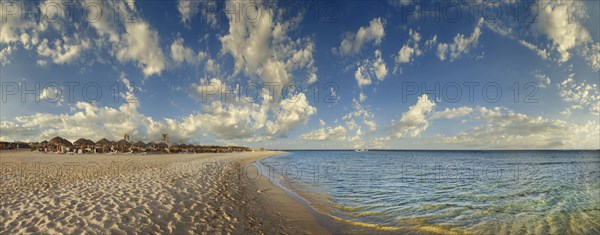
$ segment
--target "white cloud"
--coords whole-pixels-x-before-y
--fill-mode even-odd
[[[413,62],[416,58],[420,56],[424,53],[419,43],[421,41],[421,37],[420,33],[413,29],[409,29],[409,39],[403,45],[401,49],[399,50],[394,58],[395,64],[393,71],[394,74],[396,74],[400,71],[401,74],[402,70],[399,64],[404,64]],[[437,35],[433,35],[432,39],[425,41],[425,49],[431,49],[437,41]]]
[[[180,14],[181,20],[186,26],[189,26],[191,20],[199,11],[199,6],[201,1],[195,0],[179,0],[178,3],[177,8]]]
[[[536,52],[541,58],[545,60],[549,58],[549,54],[546,49],[543,49],[543,50],[529,42],[522,40],[518,40],[519,43],[527,48]]]
[[[540,57],[545,60],[549,58],[549,54],[546,49],[541,49],[537,46],[523,39],[519,39],[517,36],[517,33],[514,32],[512,28],[506,28],[499,25],[499,22],[493,22],[485,21],[484,24],[488,29],[500,35],[516,41],[523,46],[537,53],[539,57]]]
[[[47,39],[43,39],[37,47],[37,51],[38,55],[52,59],[52,62],[56,64],[68,64],[72,63],[77,59],[78,59],[83,51],[90,48],[90,41],[86,39],[80,39],[76,33],[73,38],[65,36],[63,39],[56,39],[50,46]]]
[[[184,62],[188,63],[190,65],[196,65],[202,60],[206,57],[206,53],[200,51],[197,55],[193,49],[184,46],[184,41],[182,37],[177,37],[170,47],[171,58],[176,64],[180,64]]]
[[[367,98],[368,97],[364,94],[365,93],[361,91],[359,94],[359,102],[364,102]]]
[[[13,50],[11,46],[9,45],[4,48],[0,49],[0,65],[4,66],[5,65],[11,62],[9,60],[8,58],[12,52]]]
[[[590,67],[595,71],[600,71],[600,42],[598,42],[594,44],[591,44],[583,49],[583,53],[582,53],[584,58]]]
[[[406,44],[404,44],[402,48],[400,50],[395,58],[395,62],[399,64],[402,63],[407,63],[411,62],[415,53],[415,50]]]
[[[437,35],[434,35],[433,37],[425,42],[425,47],[429,49],[430,49],[437,44]]]
[[[342,41],[339,48],[336,50],[343,56],[355,54],[360,52],[364,44],[373,42],[375,45],[379,45],[385,35],[384,24],[380,18],[373,18],[369,23],[369,27],[360,27],[356,33],[348,33]]]
[[[492,109],[482,107],[478,109],[479,116],[474,119],[484,121],[481,125],[466,131],[462,131],[453,136],[442,136],[438,142],[442,144],[450,144],[456,147],[503,149],[507,148],[514,149],[553,149],[592,148],[597,149],[599,146],[599,125],[596,121],[583,124],[572,124],[559,120],[546,119],[540,116],[536,117],[532,117],[499,107]]]
[[[453,118],[465,116],[470,114],[474,111],[471,107],[463,106],[462,107],[454,108],[446,108],[445,110],[433,113],[432,116],[433,119],[453,119]]]
[[[281,101],[276,109],[272,110],[275,114],[275,121],[267,121],[266,134],[270,136],[278,136],[285,135],[288,130],[292,129],[301,124],[306,124],[310,117],[314,115],[317,111],[317,109],[309,104],[307,99],[304,93],[299,93]]]
[[[261,94],[262,102],[223,102],[219,100],[213,100],[206,103],[203,108],[204,112],[190,114],[181,118],[165,118],[161,120],[156,120],[139,112],[140,104],[128,79],[123,74],[121,80],[125,85],[126,91],[120,94],[127,102],[116,108],[98,106],[94,103],[78,102],[72,109],[72,114],[58,114],[40,113],[32,115],[16,117],[14,121],[3,121],[0,139],[7,140],[25,140],[38,141],[59,135],[72,141],[81,137],[88,138],[95,140],[104,137],[111,139],[118,139],[125,133],[129,133],[133,139],[145,141],[159,141],[162,133],[169,133],[172,140],[190,141],[195,138],[207,134],[225,140],[241,139],[248,141],[263,140],[286,136],[288,132],[299,125],[304,124],[316,113],[317,109],[311,106],[303,93],[298,93],[280,102],[273,109],[267,89],[263,89]],[[227,86],[223,82],[217,79],[210,80],[221,86]],[[44,97],[53,98],[52,90],[44,93]]]
[[[440,43],[439,45],[438,43],[436,54],[440,60],[444,61],[445,60],[446,60],[448,48],[448,44],[444,43]]]
[[[331,127],[326,128],[322,128],[300,135],[301,140],[302,139],[307,140],[324,141],[335,140],[341,141],[346,139],[346,129],[342,126],[338,125],[338,126],[333,128]]]
[[[91,15],[87,22],[96,30],[97,34],[101,37],[107,37],[111,43],[118,43],[121,37],[120,32],[119,25],[119,21],[117,21],[109,14],[104,14],[108,12],[113,12],[123,19],[122,11],[116,11],[113,9],[125,9],[124,3],[116,1],[103,1],[99,2],[94,0],[86,0],[84,4],[92,4],[101,8],[97,9],[92,7],[87,8],[86,14]],[[99,17],[91,17],[95,15],[99,15]]]
[[[549,77],[546,75],[541,73],[541,71],[535,71],[534,76],[536,79],[538,86],[538,87],[543,88],[548,87],[546,86],[550,85],[551,81],[550,77]]]
[[[310,73],[309,78],[307,82],[307,84],[315,84],[313,83],[317,82],[317,75],[314,73]]]
[[[429,127],[429,122],[427,116],[433,109],[435,107],[435,103],[429,100],[428,96],[425,93],[418,98],[418,102],[414,105],[409,107],[408,111],[402,114],[400,120],[394,122],[392,126],[392,132],[393,137],[398,138],[403,138],[407,136],[414,137],[418,136]]]
[[[386,65],[382,58],[380,50],[376,50],[375,53],[375,61],[373,62],[372,69],[374,72],[376,76],[376,77],[379,81],[383,81],[387,75],[388,74],[388,70]]]
[[[354,76],[357,83],[360,88],[370,85],[372,82],[367,68],[364,67],[366,66],[359,66],[356,71]]]
[[[534,25],[538,30],[546,35],[553,42],[556,47],[556,49],[560,54],[559,62],[565,62],[569,60],[570,56],[570,50],[577,46],[590,41],[591,37],[589,33],[578,20],[582,17],[585,17],[586,13],[582,2],[574,1],[546,1],[540,0],[538,3],[540,9],[537,24]]]
[[[45,88],[40,92],[40,94],[39,99],[50,103],[54,103],[60,106],[61,106],[64,101],[64,95],[62,94],[62,90],[58,87],[50,86]]]
[[[577,82],[573,79],[575,74],[570,74],[567,79],[558,84],[559,93],[565,102],[574,104],[568,109],[575,110],[588,109],[592,114],[596,115],[600,115],[600,92],[598,88],[597,84],[590,84],[585,81]]]
[[[186,27],[189,27],[191,22],[192,18],[200,12],[204,21],[206,21],[212,28],[216,27],[218,22],[217,17],[219,13],[210,11],[217,11],[217,1],[211,0],[179,0],[177,7],[182,21]]]
[[[442,43],[438,44],[437,51],[438,58],[443,61],[449,56],[451,62],[461,57],[461,55],[469,52],[470,48],[477,44],[478,40],[481,35],[481,27],[484,22],[483,18],[481,18],[478,23],[469,37],[459,33],[454,37],[453,42],[449,44],[447,43]]]
[[[305,70],[309,77],[308,81],[312,82],[316,80],[316,69],[313,57],[314,45],[310,37],[304,37],[293,40],[287,33],[296,28],[303,17],[302,13],[293,19],[284,19],[282,14],[278,14],[273,8],[265,7],[259,4],[247,8],[262,12],[262,17],[256,23],[248,20],[238,21],[234,14],[228,14],[229,24],[228,33],[220,38],[222,46],[221,54],[229,54],[233,56],[235,67],[233,76],[241,72],[252,78],[260,78],[263,82],[276,83],[281,89],[293,79],[292,71]],[[281,90],[276,90],[274,95],[276,99],[280,94]]]
[[[125,24],[125,29],[126,33],[122,36],[124,41],[120,44],[116,55],[118,60],[122,62],[129,61],[135,61],[142,70],[145,76],[149,76],[155,74],[159,75],[165,67],[165,62],[163,52],[159,45],[159,35],[155,30],[151,29],[149,24],[146,22],[138,22],[134,23]]]
[[[365,59],[362,63],[358,65],[357,69],[354,75],[356,81],[360,88],[368,86],[372,84],[371,76],[373,76],[379,81],[384,81],[387,75],[388,75],[388,71],[387,66],[382,58],[382,54],[380,50],[376,50],[374,53],[374,58]]]
[[[342,118],[345,122],[347,130],[355,130],[356,134],[352,137],[347,137],[351,141],[356,141],[362,138],[365,134],[368,135],[376,131],[378,126],[374,120],[374,114],[370,112],[363,107],[362,107],[361,103],[366,97],[364,94],[360,96],[363,100],[359,100],[353,99],[353,108],[354,110],[346,114]],[[356,120],[357,119],[361,120],[364,126],[359,125]],[[362,131],[364,127],[368,131],[364,134]]]

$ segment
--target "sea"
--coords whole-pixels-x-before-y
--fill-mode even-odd
[[[409,231],[438,234],[600,234],[600,151],[410,151],[406,150],[390,151],[320,151],[290,151],[286,154],[263,159],[256,163],[263,175],[301,200],[315,212],[338,222],[375,231],[404,232]]]

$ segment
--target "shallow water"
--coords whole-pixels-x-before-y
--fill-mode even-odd
[[[360,226],[393,231],[397,229],[441,233],[496,234],[600,234],[600,151],[371,151],[365,152],[343,151],[293,151],[288,154],[260,160],[263,174],[270,176],[281,185],[296,193],[307,201],[313,208],[340,221]]]

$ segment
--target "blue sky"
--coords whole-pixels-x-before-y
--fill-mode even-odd
[[[73,141],[81,137],[97,140],[104,137],[119,139],[127,132],[134,140],[159,141],[162,133],[169,133],[172,141],[202,144],[232,144],[282,149],[335,148],[446,149],[547,149],[600,148],[598,116],[600,110],[598,85],[600,77],[600,3],[596,1],[514,1],[478,2],[346,1],[286,2],[268,1],[79,1],[70,8],[63,1],[3,2],[0,41],[0,55],[2,91],[0,138],[4,140],[42,141],[58,135]],[[222,98],[228,89],[241,99]],[[25,9],[38,14],[38,20],[24,15]]]

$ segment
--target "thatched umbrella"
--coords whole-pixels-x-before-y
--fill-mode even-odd
[[[87,146],[88,144],[87,139],[83,138],[81,138],[79,139],[74,142],[73,141],[73,145],[80,147]]]
[[[148,149],[152,151],[154,151],[156,147],[157,144],[156,143],[151,141],[152,142],[147,143],[146,145],[146,149]]]
[[[87,138],[85,144],[87,147],[91,147],[95,146],[95,144],[92,140],[88,139]]]
[[[63,139],[61,143],[63,146],[68,147],[72,147],[73,145],[71,142],[65,139]]]
[[[131,145],[136,148],[140,151],[145,150],[146,146],[147,145],[143,142],[141,141],[139,141],[133,144]]]
[[[46,147],[48,146],[48,141],[46,140],[43,141],[39,143],[39,148],[40,148],[45,151],[46,151]]]
[[[146,144],[144,142],[140,141],[139,141],[135,143],[134,142],[133,146],[138,147],[146,147]]]
[[[48,143],[51,145],[55,146],[57,149],[62,146],[63,147],[72,147],[73,145],[72,143],[67,140],[57,136],[57,137],[52,138]]]
[[[130,143],[124,139],[122,139],[116,143],[116,146],[122,149],[123,152],[125,152],[126,147],[128,150],[130,146],[131,148],[131,143]]]
[[[49,141],[47,142],[52,145],[57,145],[61,143],[64,139],[60,137],[57,137],[59,136],[53,138]]]
[[[105,138],[104,138],[100,140],[95,143],[95,146],[98,147],[103,147],[111,145],[111,142]]]
[[[131,146],[131,143],[125,140],[126,139],[122,139],[116,143],[116,146],[123,147],[127,147]]]
[[[175,153],[179,152],[182,148],[181,149],[181,144],[172,144],[172,145],[168,147],[170,151]]]
[[[161,143],[163,142],[156,144],[156,147],[162,151],[166,149],[168,149],[169,146],[165,143]]]
[[[110,141],[105,138],[103,138],[95,143],[95,147],[100,149],[104,152],[110,151],[111,141]]]

